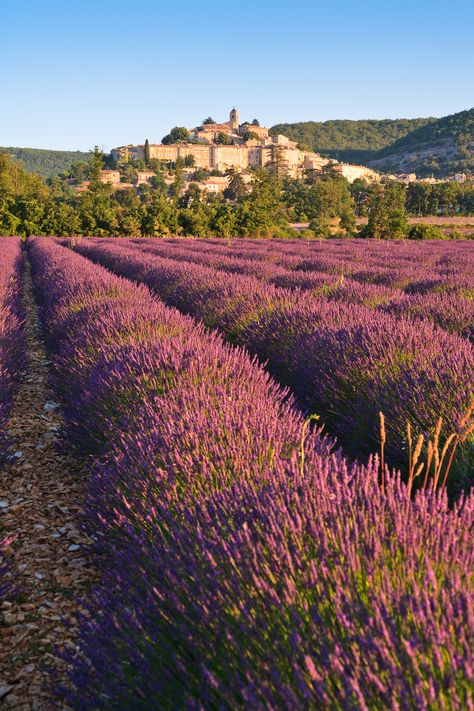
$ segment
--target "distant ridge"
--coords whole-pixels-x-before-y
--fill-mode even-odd
[[[474,108],[438,119],[432,118],[351,121],[341,120],[327,121],[323,123],[309,122],[276,125],[271,128],[271,133],[282,133],[299,142],[308,144],[313,150],[342,161],[364,164],[381,171],[396,173],[416,172],[419,177],[433,176],[442,178],[457,172],[474,173]]]
[[[36,173],[44,178],[54,177],[69,169],[74,162],[81,162],[90,160],[91,155],[89,152],[75,151],[63,151],[42,149],[11,147],[0,147],[0,152],[7,153],[21,161],[26,170],[30,172]]]
[[[420,177],[432,175],[441,177],[458,172],[474,173],[474,108],[444,117],[430,124],[416,129],[378,152],[375,158],[369,161],[369,165],[379,170],[405,172],[416,172]]]
[[[341,161],[346,162],[365,163],[376,156],[377,152],[414,130],[436,121],[436,118],[414,118],[416,119],[352,120],[331,120],[324,122],[317,122],[285,123],[277,124],[270,129],[271,135],[280,133],[287,136],[291,139],[307,145],[313,150]]]

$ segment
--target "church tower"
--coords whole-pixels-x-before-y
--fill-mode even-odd
[[[231,110],[230,115],[230,119],[229,124],[230,128],[236,132],[238,131],[239,125],[239,117],[238,112],[235,107]]]

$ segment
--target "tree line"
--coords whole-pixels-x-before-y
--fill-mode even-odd
[[[438,214],[459,214],[460,208],[474,215],[474,189],[463,184],[408,185],[392,182],[382,185],[371,185],[358,181],[351,185],[341,176],[329,169],[323,174],[309,174],[299,179],[289,177],[277,156],[269,167],[254,171],[251,191],[237,171],[229,171],[229,185],[222,195],[206,195],[195,182],[184,182],[184,161],[168,167],[155,165],[151,183],[117,190],[100,179],[105,157],[96,149],[89,162],[74,165],[69,174],[79,182],[85,178],[89,180],[88,189],[80,193],[60,178],[51,178],[46,182],[37,175],[25,171],[22,165],[8,155],[0,153],[0,234],[40,235],[147,236],[190,235],[196,236],[290,237],[324,238],[328,237],[423,238],[444,236],[436,228],[408,228],[407,211],[429,215],[425,210],[436,209]],[[122,167],[127,180],[137,167],[130,164]],[[369,224],[357,228],[356,216],[367,216]],[[309,228],[296,232],[292,223],[309,223]],[[207,176],[198,168],[192,177],[198,181]]]

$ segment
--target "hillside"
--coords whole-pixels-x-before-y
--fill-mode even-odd
[[[21,161],[27,171],[36,173],[44,178],[56,176],[60,173],[69,169],[73,163],[77,162],[88,161],[91,155],[89,152],[73,151],[63,151],[13,147],[0,147],[0,152],[5,152]]]
[[[394,172],[415,172],[421,177],[433,174],[440,177],[457,172],[474,172],[474,108],[439,119],[432,123],[418,128],[379,151],[375,157],[368,161],[368,165],[379,170]]]
[[[426,126],[436,121],[436,118],[419,118],[413,119],[357,120],[333,120],[322,122],[281,123],[274,126],[269,130],[272,135],[280,133],[299,143],[305,144],[315,151],[345,162],[351,162],[363,164],[376,157],[378,151],[390,145],[415,130]]]

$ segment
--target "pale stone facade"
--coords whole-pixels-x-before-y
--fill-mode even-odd
[[[267,167],[275,163],[277,158],[286,169],[289,175],[296,176],[306,171],[321,171],[330,161],[313,152],[298,150],[297,143],[282,135],[270,136],[267,128],[248,123],[240,124],[237,109],[230,111],[229,122],[203,125],[189,131],[194,142],[171,144],[149,144],[150,158],[165,162],[173,162],[193,155],[195,168],[224,171],[232,168],[242,172],[249,168]],[[128,145],[111,150],[112,157],[116,162],[122,160],[144,160],[144,145]],[[352,166],[336,164],[339,171],[351,182],[358,177],[375,180],[376,172],[362,166]],[[231,141],[230,145],[225,145],[219,142],[220,134],[225,134]],[[249,132],[256,134],[256,138],[245,140]]]
[[[153,171],[137,171],[137,185],[149,183],[154,176],[155,178],[155,172]]]
[[[113,185],[119,184],[121,180],[121,176],[119,170],[101,170],[100,177],[101,182],[105,183],[109,183]]]
[[[218,194],[223,193],[228,186],[230,181],[230,178],[226,176],[212,176],[198,184],[200,189],[204,192],[211,194]]]

